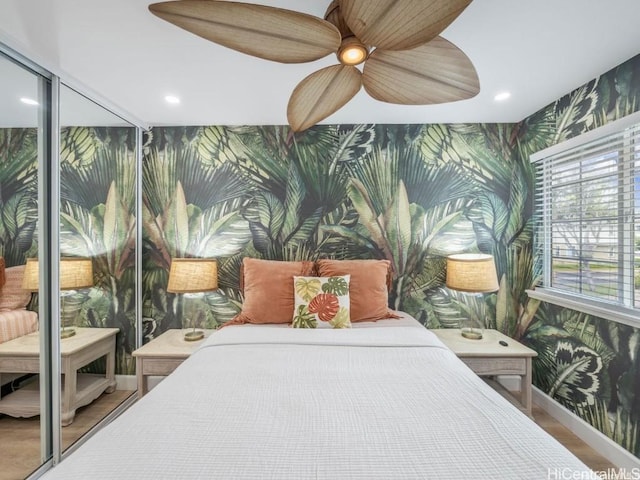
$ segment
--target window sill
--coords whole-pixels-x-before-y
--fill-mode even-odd
[[[534,290],[525,290],[529,297],[535,299],[588,314],[633,327],[640,328],[640,323],[639,312],[637,310],[603,302],[596,301],[566,294],[553,289],[545,288],[537,288]]]

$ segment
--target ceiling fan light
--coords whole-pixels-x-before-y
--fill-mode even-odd
[[[337,56],[341,64],[350,66],[357,65],[365,61],[368,56],[368,48],[354,36],[343,38],[340,48],[338,49]]]

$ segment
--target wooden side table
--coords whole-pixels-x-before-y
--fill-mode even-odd
[[[207,337],[212,334],[216,330],[204,330],[206,336],[202,340],[190,342],[183,340],[184,333],[182,329],[170,329],[132,353],[136,360],[137,390],[139,399],[148,392],[148,376],[165,376],[171,373],[202,344]]]
[[[462,336],[459,329],[433,329],[432,332],[468,366],[478,375],[482,377],[491,377],[499,375],[516,375],[521,377],[520,397],[518,407],[527,415],[531,416],[532,402],[532,359],[538,353],[496,330],[485,330],[481,340],[468,339]],[[514,397],[496,382],[488,382],[496,389],[510,400]],[[500,341],[506,342],[507,346],[500,345]]]
[[[62,387],[62,407],[61,422],[64,427],[73,422],[77,408],[87,405],[100,396],[103,392],[112,393],[116,388],[115,371],[115,339],[119,328],[82,328],[78,327],[74,336],[61,340],[61,370],[64,379]],[[0,344],[0,372],[25,373],[40,373],[40,342],[39,333],[35,332]],[[0,412],[15,417],[32,417],[40,414],[40,398],[38,389],[25,387],[0,399]],[[106,359],[106,375],[78,374],[80,368],[104,356]]]

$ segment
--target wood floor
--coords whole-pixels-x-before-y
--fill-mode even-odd
[[[38,416],[29,418],[15,418],[0,415],[0,480],[17,480],[24,479],[40,466],[40,422]],[[87,406],[77,410],[76,415],[72,424],[62,428],[62,438],[63,450],[70,446],[119,405],[128,397],[136,392],[117,390],[110,394],[104,394]]]
[[[35,417],[31,419],[15,419],[8,417],[0,417],[0,480],[18,480],[23,479],[39,466],[39,418]],[[587,465],[595,471],[603,471],[614,467],[609,461],[591,448],[539,407],[534,405],[533,414],[536,423],[563,444]],[[64,448],[68,447],[99,421],[133,392],[117,391],[108,395],[103,395],[98,399],[88,406],[81,409],[77,412],[74,422],[70,426],[62,428]]]

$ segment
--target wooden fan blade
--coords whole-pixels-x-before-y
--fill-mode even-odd
[[[361,88],[361,73],[355,66],[334,65],[315,72],[303,79],[295,88],[288,102],[287,115],[290,126],[294,131],[298,132],[306,129],[329,116],[347,103]]]
[[[314,16],[294,11],[260,5],[212,0],[181,0],[151,4],[148,9],[155,15],[186,30],[211,41],[235,50],[264,59],[285,63],[300,63],[316,60],[336,51],[341,43],[341,36],[336,27],[324,20]]]
[[[364,88],[370,96],[378,100],[390,103],[410,105],[424,105],[451,102],[471,98],[479,92],[480,88],[476,71],[468,57],[452,43],[439,36],[430,42],[412,50],[394,52],[376,49],[369,57],[365,63],[363,75]]]
[[[403,50],[412,49],[436,37],[470,4],[471,0],[341,0],[340,5],[341,11],[345,21],[353,33],[365,44],[387,50]]]

